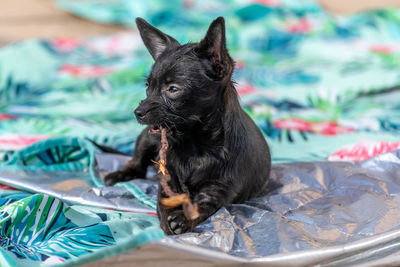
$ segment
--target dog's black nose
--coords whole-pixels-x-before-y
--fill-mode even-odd
[[[137,108],[136,108],[134,112],[136,116],[138,119],[142,119],[146,114],[147,113],[146,110],[142,109],[144,108],[139,107]]]

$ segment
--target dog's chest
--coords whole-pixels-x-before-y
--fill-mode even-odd
[[[188,147],[174,147],[170,149],[167,153],[167,168],[171,176],[171,185],[176,188],[177,191],[183,192],[187,189],[195,188],[199,182],[196,178],[198,172],[206,171],[206,167],[204,163],[206,157],[208,156],[203,153],[194,147]]]

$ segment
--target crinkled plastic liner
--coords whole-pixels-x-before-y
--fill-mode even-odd
[[[317,264],[328,265],[376,265],[393,264],[400,261],[400,149],[360,163],[328,162],[302,162],[273,165],[271,178],[282,185],[266,196],[243,203],[221,208],[218,212],[196,228],[194,233],[183,234],[148,243],[135,250],[103,260],[95,264],[113,264],[113,266],[123,266],[130,263],[150,265],[161,261],[166,264],[188,264],[196,261],[206,265],[229,265],[235,262],[258,265],[285,266],[289,265],[306,266]],[[119,209],[143,212],[150,211],[147,207],[134,201],[126,189],[120,187],[91,189],[81,184],[74,188],[58,190],[57,184],[77,177],[60,172],[59,179],[52,185],[30,181],[22,172],[3,172],[0,181],[10,185],[51,194],[67,201],[78,201],[83,204],[113,207]],[[128,158],[120,156],[116,157],[99,153],[96,157],[100,172],[111,171],[121,167]],[[136,180],[133,182],[154,200],[156,196],[156,182],[149,180]]]

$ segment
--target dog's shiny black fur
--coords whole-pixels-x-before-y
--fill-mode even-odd
[[[178,234],[193,230],[195,226],[203,221],[223,206],[232,203],[239,203],[264,194],[267,188],[270,169],[270,155],[268,146],[259,129],[242,109],[232,79],[234,64],[226,48],[224,19],[220,17],[212,22],[204,39],[199,43],[192,43],[181,45],[173,38],[163,33],[139,17],[136,22],[144,43],[155,61],[147,81],[147,97],[134,112],[138,121],[149,126],[143,131],[137,140],[133,158],[125,169],[107,175],[105,181],[108,186],[118,182],[144,177],[152,159],[157,159],[160,143],[159,128],[163,127],[168,129],[169,148],[167,152],[167,168],[171,176],[170,186],[175,193],[188,193],[193,201],[199,205],[200,218],[189,222],[184,216],[181,208],[165,209],[158,203],[158,213],[162,229],[168,234]],[[167,197],[159,185],[159,197]]]

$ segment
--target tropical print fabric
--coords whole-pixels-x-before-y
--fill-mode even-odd
[[[49,194],[54,194],[54,190],[63,192],[64,197],[58,198],[43,193],[31,194],[8,186],[0,185],[0,250],[5,258],[0,260],[0,266],[36,266],[43,265],[85,263],[85,255],[91,254],[91,260],[95,260],[134,248],[146,242],[164,237],[155,210],[156,204],[155,199],[148,196],[133,183],[116,184],[126,189],[127,193],[132,195],[138,203],[147,206],[148,210],[127,211],[123,210],[117,211],[115,205],[111,207],[99,205],[94,206],[83,206],[89,201],[87,197],[80,195],[71,204],[71,198],[67,197],[69,192],[78,188],[67,183],[74,181],[66,179],[60,181],[60,176],[78,176],[81,180],[78,186],[85,186],[91,191],[104,185],[99,175],[95,170],[95,154],[100,151],[93,143],[88,140],[75,137],[58,137],[35,143],[18,151],[14,151],[7,161],[0,168],[0,180],[2,175],[8,176],[7,170],[28,177],[33,182],[41,183],[36,179],[42,179],[51,185]],[[32,187],[27,180],[23,180],[16,183],[23,189],[28,189],[31,193]],[[45,187],[32,188],[40,193],[40,189],[48,191]],[[36,171],[42,171],[42,176],[32,175]],[[17,175],[14,180],[22,179]]]
[[[148,241],[161,238],[163,234],[159,226],[159,222],[155,215],[136,214],[128,212],[116,211],[84,206],[75,205],[71,206],[56,198],[43,194],[29,194],[3,185],[0,189],[0,245],[3,258],[0,257],[0,266],[36,266],[60,264],[65,264],[77,259],[86,254],[96,252],[115,247],[119,247],[120,252],[133,248]],[[97,260],[105,256],[99,255]]]
[[[45,195],[38,194],[27,197],[4,206],[1,210],[2,217],[1,224],[1,234],[2,238],[0,246],[5,247],[19,258],[27,258],[32,260],[45,262],[49,260],[53,261],[71,257],[69,255],[78,256],[84,254],[88,250],[92,250],[102,246],[113,245],[115,241],[109,229],[106,224],[101,224],[77,225],[72,222],[68,218],[72,210],[64,205],[61,201]],[[94,241],[88,238],[83,241],[81,237],[83,231],[87,237],[93,237]],[[95,235],[87,235],[88,231],[96,233]],[[100,215],[97,221],[102,222]],[[13,218],[13,216],[18,216],[18,218]],[[28,239],[29,241],[23,242]]]
[[[160,0],[144,1],[117,0],[113,1],[57,1],[59,7],[89,19],[105,23],[118,23],[134,27],[134,17],[142,17],[183,43],[201,40],[212,20],[221,15],[226,19],[228,47],[237,64],[234,76],[243,107],[259,126],[270,145],[273,162],[341,160],[357,161],[400,148],[400,10],[390,9],[375,11],[344,17],[335,17],[327,13],[315,2],[287,0],[164,1]],[[70,137],[96,142],[129,153],[134,149],[134,142],[143,127],[134,120],[133,111],[141,99],[145,97],[144,82],[152,61],[137,32],[132,32],[84,39],[60,38],[45,40],[28,40],[0,48],[0,163],[4,166],[13,166],[22,170],[27,167],[61,169],[78,168],[83,171],[92,171],[90,153],[78,147],[50,148],[31,157],[19,156],[18,152],[33,144]],[[163,236],[155,230],[158,222],[155,216],[72,205],[38,192],[34,194],[5,187],[0,190],[0,260],[0,266],[54,264],[78,259],[84,255],[126,243],[127,236],[141,238],[141,243]],[[125,230],[124,234],[112,230],[118,227]],[[149,207],[154,207],[154,202],[147,201]],[[140,233],[150,233],[145,239]],[[130,243],[134,248],[139,242]]]

